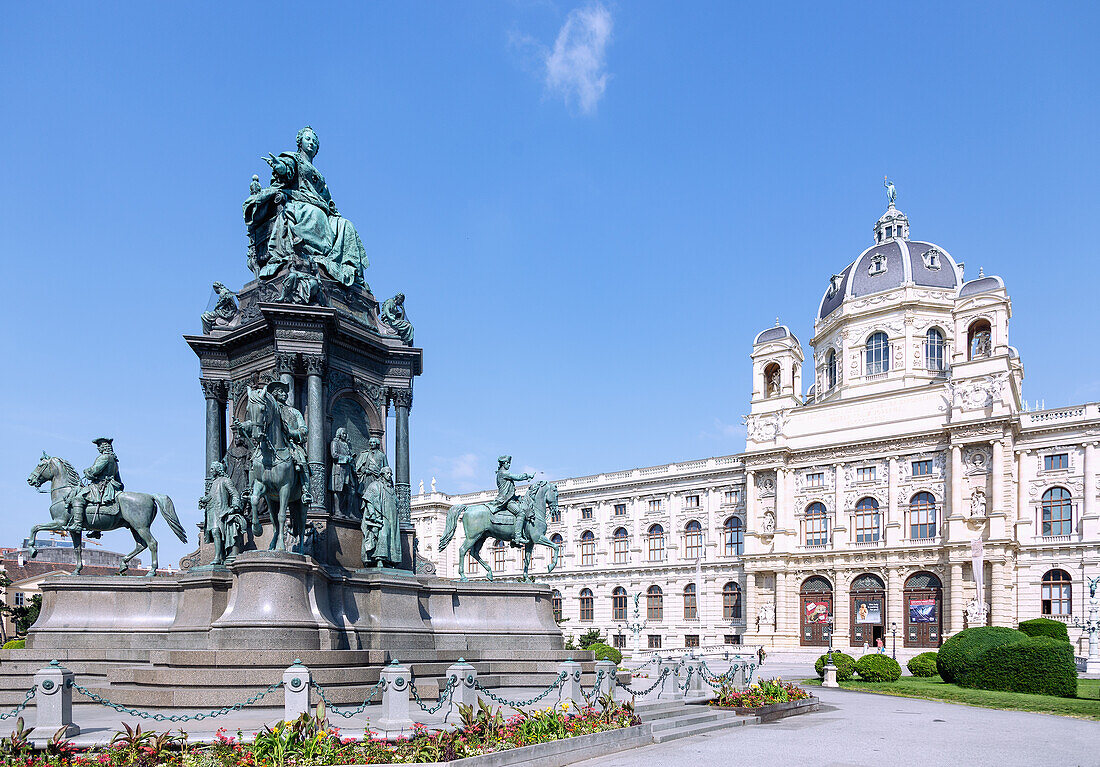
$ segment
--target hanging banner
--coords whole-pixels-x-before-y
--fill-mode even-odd
[[[829,618],[830,606],[827,601],[806,601],[805,606],[806,623],[827,623]]]
[[[867,624],[882,624],[882,599],[858,599],[856,611],[856,623]]]
[[[931,623],[936,622],[936,599],[911,599],[909,602],[909,623]]]

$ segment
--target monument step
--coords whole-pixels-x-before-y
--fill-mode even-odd
[[[689,711],[682,711],[674,715],[658,719],[652,721],[652,728],[654,733],[675,729],[683,726],[703,723],[714,722],[725,719],[724,712],[720,712],[713,709],[708,710],[709,707],[685,707]],[[690,712],[691,708],[700,709]]]
[[[726,719],[710,722],[696,723],[668,729],[653,733],[654,742],[659,743],[713,732],[717,730],[740,726],[756,722],[756,717],[737,717],[732,719]]]

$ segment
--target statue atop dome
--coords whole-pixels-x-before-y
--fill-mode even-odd
[[[297,150],[268,156],[262,159],[272,168],[271,185],[260,190],[254,175],[249,196],[244,203],[244,215],[249,237],[249,266],[260,280],[272,279],[290,265],[294,256],[300,256],[313,262],[324,276],[345,286],[367,289],[362,273],[369,263],[361,240],[354,225],[339,214],[323,176],[313,163],[319,149],[319,137],[309,125],[297,132]]]
[[[884,185],[887,190],[888,201],[891,208],[895,206],[896,196],[896,189],[894,184],[888,180],[888,176],[884,176]]]

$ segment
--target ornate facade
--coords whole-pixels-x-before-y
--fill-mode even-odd
[[[559,481],[561,518],[549,526],[562,542],[562,562],[545,580],[558,591],[567,634],[598,628],[623,647],[675,647],[742,642],[789,649],[824,646],[831,629],[836,647],[897,643],[898,653],[917,652],[972,624],[1007,625],[1040,616],[1066,621],[1080,655],[1085,641],[1071,623],[1085,612],[1087,577],[1100,575],[1100,501],[1097,492],[1100,404],[1027,412],[1022,401],[1023,364],[1009,340],[1010,298],[1000,277],[963,278],[963,267],[942,246],[910,239],[908,218],[892,203],[874,227],[874,244],[828,281],[815,320],[808,359],[791,329],[778,325],[757,334],[751,351],[752,387],[745,453]],[[435,493],[413,497],[413,515],[423,551],[433,550],[449,505],[487,500],[491,493],[450,496]],[[486,557],[498,572],[513,576],[521,567],[512,549],[489,549]],[[440,574],[456,575],[455,548],[437,556]],[[549,554],[540,549],[537,572],[545,573]]]

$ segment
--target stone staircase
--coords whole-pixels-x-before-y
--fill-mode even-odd
[[[760,723],[758,718],[751,716],[740,716],[730,711],[713,708],[705,704],[705,699],[698,699],[687,702],[683,700],[658,701],[638,704],[636,711],[643,723],[651,724],[654,743],[658,743],[707,733],[722,729]]]

